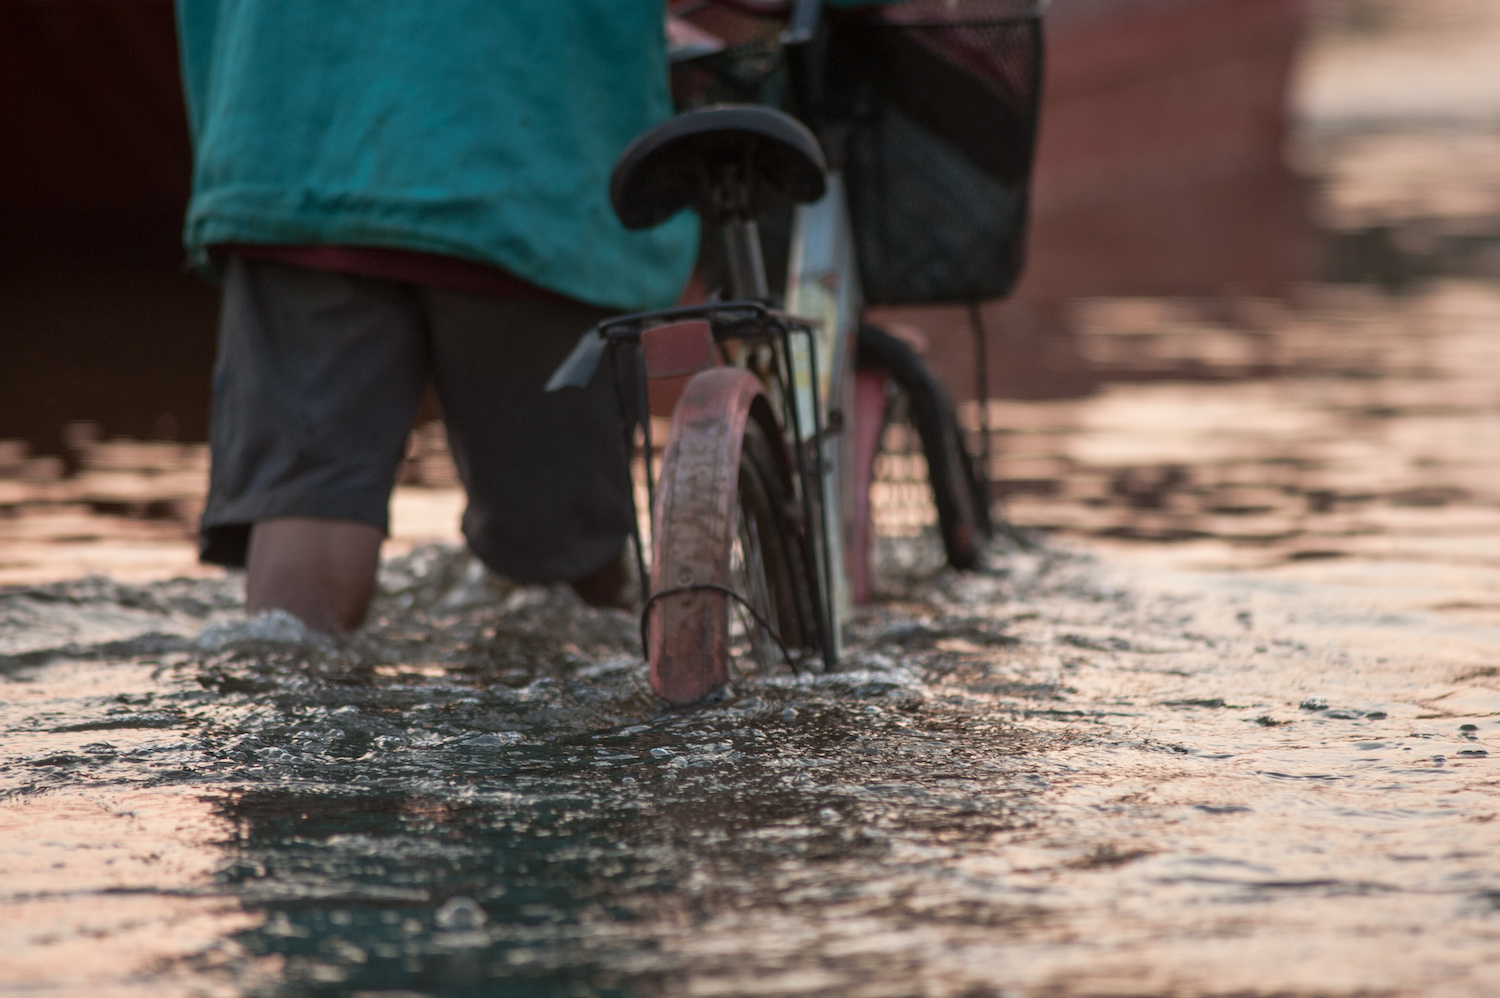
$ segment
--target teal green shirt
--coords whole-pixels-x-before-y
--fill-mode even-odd
[[[207,265],[206,247],[221,243],[320,244],[390,247],[447,254],[494,265],[550,290],[602,306],[634,310],[674,303],[694,261],[697,223],[686,213],[656,230],[629,233],[616,219],[608,200],[608,176],[616,156],[637,134],[671,114],[660,0],[178,0],[179,35],[195,162],[184,239],[194,265]]]

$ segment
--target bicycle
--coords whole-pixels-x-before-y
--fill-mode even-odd
[[[854,599],[868,594],[869,490],[881,433],[895,392],[904,393],[923,444],[948,561],[972,569],[990,529],[988,485],[975,473],[946,390],[908,344],[861,321],[870,274],[877,274],[874,299],[928,300],[959,285],[934,279],[930,265],[881,256],[888,247],[848,210],[873,193],[854,168],[885,136],[861,134],[858,102],[871,92],[842,69],[883,50],[875,22],[841,21],[832,29],[818,1],[718,0],[743,12],[789,14],[789,29],[774,41],[789,71],[792,115],[762,104],[701,105],[643,133],[620,155],[611,177],[611,202],[627,228],[651,228],[687,208],[696,212],[719,246],[724,287],[717,301],[607,320],[586,334],[549,383],[550,390],[587,383],[606,360],[618,387],[629,452],[641,436],[652,537],[649,569],[638,530],[634,543],[643,587],[641,638],[655,691],[674,705],[701,701],[730,680],[732,667],[838,666],[841,624]],[[907,30],[957,31],[958,45],[895,45],[897,75],[924,61],[949,74],[973,62],[975,33],[950,15],[963,4],[1006,9],[986,24],[1021,24],[1040,49],[1034,5],[1015,0],[918,0],[902,6]],[[1017,271],[1034,116],[1022,151],[984,149],[958,151],[1023,189],[1002,220],[1012,228],[997,271],[988,242],[979,246],[985,273],[962,286],[975,301],[985,292],[1008,291]],[[777,206],[793,208],[785,288],[772,289],[758,220]],[[688,379],[673,414],[659,475],[653,482],[650,385],[669,379]],[[935,26],[921,18],[934,5],[948,12]],[[696,69],[731,49],[695,54]],[[1038,60],[1028,82],[1035,95]],[[837,153],[831,170],[824,150]]]

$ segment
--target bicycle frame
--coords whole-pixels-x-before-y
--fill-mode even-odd
[[[847,560],[848,527],[852,516],[854,454],[852,426],[854,409],[854,342],[863,305],[852,231],[842,181],[838,173],[830,173],[825,197],[814,204],[799,206],[795,214],[787,286],[787,309],[791,314],[818,320],[816,331],[797,353],[798,344],[792,344],[796,404],[803,423],[829,426],[830,432],[822,437],[823,507],[819,530],[827,553],[823,584],[825,606],[831,607],[833,654],[836,658],[842,643],[840,622],[847,617],[853,603]],[[826,412],[816,412],[819,400],[824,401]]]
[[[863,305],[853,233],[842,177],[836,170],[829,170],[825,196],[816,203],[796,207],[785,286],[787,313],[809,320],[814,333],[805,339],[790,341],[795,407],[800,425],[827,429],[815,435],[819,446],[821,516],[808,522],[820,552],[820,602],[830,617],[827,627],[830,663],[838,658],[842,643],[842,624],[853,604],[847,556],[854,486],[853,432],[844,432],[854,415],[854,343]],[[795,0],[784,5],[789,21],[782,40],[794,69],[810,127],[817,131],[820,117],[817,94],[816,40],[822,8],[822,0]],[[735,296],[766,296],[758,235],[751,224],[747,235],[732,231],[725,232],[725,252]]]
[[[853,602],[846,558],[848,527],[852,513],[853,434],[845,431],[854,411],[854,348],[862,304],[852,228],[841,177],[831,171],[822,199],[796,208],[787,278],[786,310],[772,308],[758,233],[754,220],[732,222],[721,229],[732,300],[619,317],[601,324],[582,340],[549,382],[548,390],[586,383],[607,354],[622,401],[636,397],[636,420],[627,419],[626,452],[632,452],[638,428],[647,460],[646,488],[653,518],[656,506],[650,458],[653,453],[644,335],[656,326],[705,320],[722,360],[757,373],[780,414],[782,431],[797,472],[797,490],[816,565],[816,601],[825,666],[835,668],[842,648],[842,624]],[[820,8],[819,0],[797,0],[786,42],[796,45],[811,40]],[[634,351],[636,384],[626,385],[618,354],[622,348]],[[640,577],[650,579],[639,530],[634,537]],[[642,593],[647,606],[660,594]],[[729,342],[740,344],[731,357]],[[769,364],[761,347],[770,347]]]

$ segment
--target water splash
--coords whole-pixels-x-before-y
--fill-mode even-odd
[[[515,587],[475,576],[464,554],[434,547],[389,564],[373,624],[349,638],[310,635],[278,618],[235,620],[233,585],[198,581],[127,590],[96,584],[5,593],[6,612],[108,619],[96,632],[72,623],[66,642],[6,657],[0,816],[39,815],[84,793],[117,809],[153,793],[202,802],[180,875],[140,880],[166,942],[138,979],[282,995],[373,993],[672,994],[964,994],[1229,993],[1420,993],[1435,980],[1473,991],[1489,978],[1488,921],[1499,893],[1490,755],[1496,727],[1481,659],[1491,635],[1442,664],[1420,653],[1429,623],[1324,601],[1295,586],[1227,576],[1165,581],[1053,549],[999,552],[989,574],[885,583],[897,598],[854,621],[847,669],[824,675],[751,676],[705,707],[668,711],[650,694],[631,616],[584,607],[564,588]],[[73,891],[59,902],[37,886],[7,887],[3,908],[19,914],[58,904],[53,940],[86,939],[87,914],[110,890],[106,866],[81,864]],[[165,931],[176,897],[212,906],[210,936]],[[132,864],[176,840],[159,830],[126,847]],[[15,825],[1,840],[11,856],[24,844]]]

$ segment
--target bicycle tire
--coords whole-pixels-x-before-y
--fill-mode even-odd
[[[985,491],[974,472],[973,461],[964,442],[952,399],[943,383],[908,344],[877,326],[862,323],[857,334],[857,362],[860,369],[882,371],[908,399],[909,409],[925,458],[945,554],[950,565],[963,571],[979,567],[983,542],[993,535],[993,524]]]
[[[652,603],[645,609],[651,684],[659,696],[678,706],[704,699],[739,673],[771,667],[787,652],[799,653],[818,646],[810,548],[795,516],[789,464],[768,404],[757,378],[738,368],[714,368],[691,378],[675,411],[657,487],[651,580]],[[722,589],[730,589],[754,608],[754,615]]]

